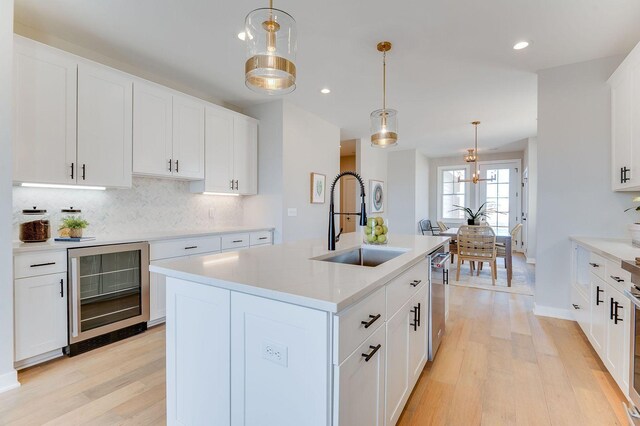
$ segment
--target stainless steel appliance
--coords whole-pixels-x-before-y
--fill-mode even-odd
[[[633,309],[630,314],[630,351],[629,374],[629,394],[630,404],[627,408],[627,414],[630,425],[636,425],[640,426],[640,413],[637,411],[640,406],[640,267],[636,266],[635,262],[622,261],[622,265],[623,269],[629,271],[632,275],[631,280],[634,285],[631,289],[625,291],[626,296],[631,300]]]
[[[448,285],[448,268],[450,257],[450,253],[444,251],[444,247],[441,247],[429,255],[431,265],[430,278],[430,283],[429,312],[430,316],[429,339],[429,360],[432,361],[435,356],[445,332],[445,285]]]
[[[68,308],[69,342],[66,353],[70,355],[75,355],[144,331],[149,317],[149,245],[145,242],[137,243],[110,245],[73,249],[68,249],[69,275],[69,304]]]

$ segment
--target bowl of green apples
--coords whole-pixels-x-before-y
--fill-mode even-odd
[[[367,220],[367,224],[363,228],[363,242],[366,244],[382,245],[388,243],[388,223],[384,218],[380,217],[369,217]]]

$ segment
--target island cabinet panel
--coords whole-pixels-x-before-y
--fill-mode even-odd
[[[236,292],[231,293],[231,419],[233,425],[326,426],[330,418],[330,376],[329,313]]]
[[[167,278],[167,326],[166,330],[167,352],[167,424],[172,425],[227,425],[231,423],[230,378],[230,291],[172,278]]]
[[[334,367],[334,425],[348,426],[352,425],[383,426],[385,422],[385,379],[386,327],[380,327],[367,339],[343,362],[338,366]]]

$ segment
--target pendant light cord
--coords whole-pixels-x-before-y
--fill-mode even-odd
[[[383,111],[386,111],[386,51],[384,51],[383,54]]]

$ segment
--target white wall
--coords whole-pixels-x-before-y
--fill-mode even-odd
[[[284,209],[286,214],[288,208],[297,208],[297,216],[291,217],[285,214],[283,221],[283,241],[292,241],[313,238],[326,238],[328,226],[330,184],[339,173],[340,167],[340,128],[290,103],[284,101],[284,139],[283,157]],[[322,204],[310,204],[310,175],[311,171],[326,175],[326,202]],[[336,205],[339,205],[339,187],[336,185],[335,198]],[[335,223],[339,223],[338,217]]]
[[[370,143],[370,137],[359,139],[356,140],[357,163],[356,167],[357,171],[363,179],[365,184],[367,215],[371,214],[371,207],[370,180],[376,180],[384,182],[384,196],[386,199],[382,201],[385,205],[385,210],[388,210],[388,200],[387,196],[388,192],[388,180],[387,163],[389,151],[383,148],[372,147]],[[356,205],[359,206],[359,189],[358,192],[358,201]],[[386,214],[386,211],[381,214]]]
[[[176,180],[141,177],[134,177],[132,188],[101,191],[66,189],[35,188],[13,187],[13,239],[18,240],[18,223],[22,210],[36,206],[47,210],[55,230],[65,214],[60,213],[60,209],[72,207],[82,210],[82,215],[91,224],[84,233],[89,236],[103,237],[116,235],[155,232],[166,230],[204,230],[219,227],[237,226],[243,224],[243,197],[202,195],[189,193],[189,182]],[[213,217],[209,214],[213,208]]]
[[[535,259],[537,247],[537,225],[538,169],[537,138],[529,138],[527,144],[524,155],[524,163],[523,167],[526,167],[528,171],[528,210],[526,223],[522,224],[527,227],[526,240],[525,242],[526,246],[525,254],[528,263],[535,263]]]
[[[417,151],[416,156],[415,196],[416,200],[415,209],[415,220],[416,224],[421,220],[429,217],[430,203],[429,197],[430,193],[430,163],[428,157]],[[437,224],[433,223],[434,227]]]
[[[16,371],[13,368],[13,309],[12,234],[12,154],[11,132],[12,126],[12,85],[11,80],[13,52],[13,0],[0,0],[0,149],[1,154],[0,159],[0,209],[0,392],[18,386]]]
[[[247,108],[244,112],[260,120],[259,135],[259,195],[247,198],[244,203],[244,217],[247,224],[267,225],[276,226],[275,243],[313,238],[326,238],[328,226],[329,188],[332,181],[339,172],[340,162],[340,132],[339,128],[308,112],[286,101],[279,100]],[[310,176],[311,172],[325,174],[327,187],[325,204],[310,204]],[[288,208],[297,209],[297,216],[288,217]],[[339,191],[336,189],[335,200],[339,206]]]
[[[388,154],[388,180],[386,192],[387,193],[386,216],[389,221],[389,226],[390,234],[396,233],[401,234],[415,234],[417,225],[415,218],[415,208],[416,204],[415,189],[416,163],[415,157],[416,155],[416,150],[404,150],[400,151],[390,151]]]
[[[611,127],[610,90],[605,81],[622,61],[623,57],[611,57],[539,71],[538,84],[538,187],[536,273],[535,300],[536,308],[568,309],[570,301],[570,235],[578,235],[608,237],[628,237],[627,228],[634,218],[622,212],[625,208],[631,206],[631,199],[634,194],[620,194],[611,191],[610,135]]]

